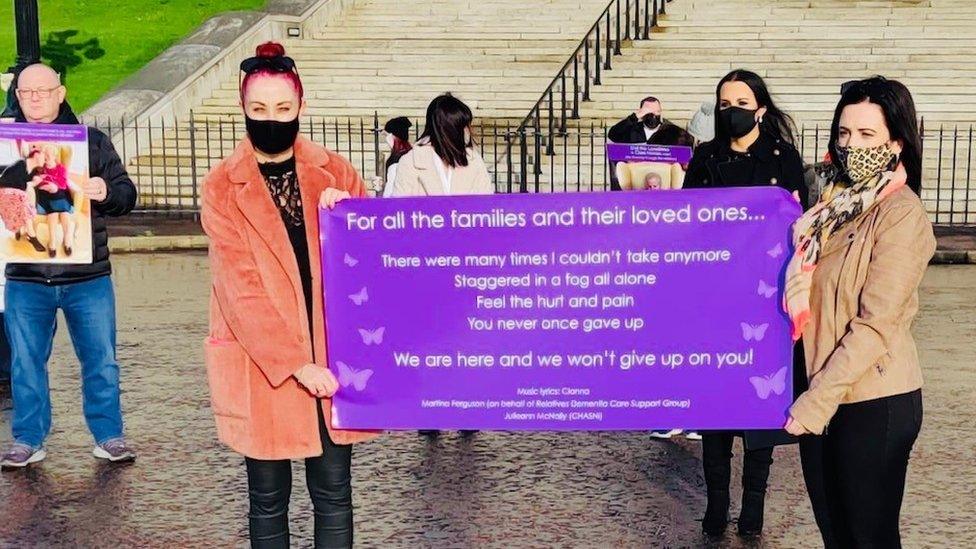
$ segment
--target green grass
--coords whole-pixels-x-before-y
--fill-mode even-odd
[[[83,42],[96,37],[106,55],[96,60],[83,59],[82,63],[69,71],[66,81],[70,102],[76,111],[81,112],[127,77],[135,72],[164,50],[189,34],[209,17],[226,11],[259,9],[265,0],[39,0],[42,47],[49,33],[73,29],[80,31],[69,43]],[[15,30],[13,20],[13,1],[0,0],[0,73],[12,65],[16,56]]]

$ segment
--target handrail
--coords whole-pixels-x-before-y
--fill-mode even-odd
[[[621,54],[621,43],[625,40],[646,40],[650,38],[650,30],[658,26],[658,17],[666,14],[666,4],[673,0],[611,0],[565,63],[518,126],[506,136],[506,152],[498,160],[507,162],[506,170],[508,191],[512,192],[513,181],[512,150],[517,139],[520,153],[520,167],[519,192],[528,192],[528,133],[531,126],[534,139],[534,167],[535,183],[538,188],[543,145],[541,135],[543,105],[548,104],[545,117],[548,130],[544,152],[550,156],[554,155],[553,136],[556,132],[557,116],[559,133],[566,133],[568,119],[579,119],[579,103],[590,101],[591,86],[602,85],[602,72],[612,70],[612,57]],[[500,171],[496,162],[494,173],[497,178]],[[568,80],[572,80],[572,90],[567,90]],[[559,101],[558,116],[555,111]],[[611,37],[611,32],[615,27],[615,34]],[[581,62],[583,74],[579,74]],[[555,98],[558,89],[559,100]],[[641,3],[645,5],[642,13]],[[643,26],[641,18],[643,12]]]

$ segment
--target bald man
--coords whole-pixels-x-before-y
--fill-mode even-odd
[[[50,431],[52,416],[47,371],[59,309],[63,312],[81,368],[84,416],[95,441],[94,456],[111,462],[130,461],[136,457],[125,441],[120,401],[119,367],[116,361],[116,331],[115,298],[111,278],[106,217],[122,216],[130,212],[136,204],[137,192],[109,137],[95,128],[88,128],[89,178],[82,188],[92,204],[92,263],[83,265],[39,264],[10,264],[6,267],[5,322],[12,352],[11,380],[13,397],[12,427],[14,444],[0,459],[0,467],[7,469],[22,468],[45,459],[44,443]],[[79,124],[65,101],[67,93],[57,73],[45,65],[35,64],[24,69],[17,78],[16,93],[22,111],[16,121],[40,124]],[[5,169],[0,177],[0,185],[24,188],[31,175],[28,163],[20,162]]]

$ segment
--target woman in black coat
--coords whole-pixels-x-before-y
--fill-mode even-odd
[[[692,159],[684,182],[684,189],[753,186],[778,186],[791,192],[806,208],[807,194],[805,189],[803,165],[799,154],[793,144],[792,119],[774,105],[764,80],[750,71],[736,70],[724,77],[716,88],[715,139],[699,146]],[[703,468],[708,494],[708,502],[702,529],[709,536],[722,536],[726,530],[729,518],[732,445],[734,436],[743,436],[745,449],[743,471],[743,500],[738,525],[739,535],[747,537],[759,535],[762,531],[765,494],[774,445],[791,442],[785,431],[703,432]],[[804,371],[802,356],[794,356],[794,370]]]
[[[755,186],[778,186],[796,194],[807,209],[802,159],[793,144],[792,120],[775,106],[763,80],[757,75],[748,71],[737,70],[724,77],[718,86],[715,119],[716,128],[714,140],[701,144],[695,152],[686,175],[684,188],[709,188]]]

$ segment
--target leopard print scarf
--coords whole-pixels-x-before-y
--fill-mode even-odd
[[[810,294],[814,271],[819,261],[823,245],[835,234],[868,211],[877,203],[906,184],[906,174],[901,166],[894,167],[898,158],[887,145],[874,148],[849,148],[837,150],[838,158],[847,168],[846,172],[832,173],[832,180],[826,187],[818,204],[798,219],[793,228],[794,253],[787,268],[786,279],[785,306],[793,325],[792,334],[794,341],[799,340],[810,318]]]

